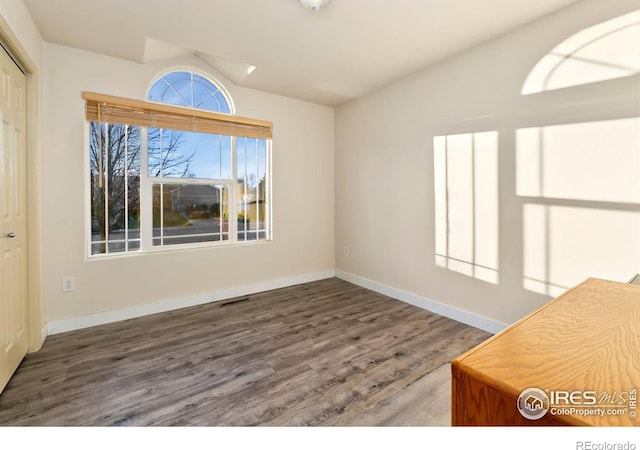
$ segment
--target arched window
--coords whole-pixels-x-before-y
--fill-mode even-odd
[[[158,78],[153,84],[148,95],[148,100],[180,106],[193,108],[228,114],[234,114],[228,94],[214,82],[204,77],[193,72],[181,71],[167,73]]]
[[[90,256],[166,249],[208,247],[223,244],[271,240],[270,168],[271,162],[271,122],[237,117],[230,96],[222,86],[208,78],[185,70],[165,73],[152,82],[145,102],[127,99],[108,98],[88,99],[89,144],[91,207]],[[192,110],[164,108],[151,102],[164,103]]]
[[[640,41],[640,11],[635,11],[585,29],[573,35],[555,47],[536,64],[527,77],[521,92],[524,95],[601,81],[625,77],[640,73],[640,53],[637,46]]]

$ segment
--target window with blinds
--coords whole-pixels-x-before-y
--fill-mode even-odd
[[[217,84],[203,76],[190,72],[171,72],[160,77],[154,82],[148,96],[150,102],[85,92],[82,96],[85,101],[89,140],[89,182],[90,198],[89,255],[94,256],[263,241],[271,239],[271,191],[270,187],[272,126],[270,122],[231,115],[232,106],[227,93]]]

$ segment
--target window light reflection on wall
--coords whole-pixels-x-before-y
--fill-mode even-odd
[[[434,137],[435,237],[435,257],[436,265],[494,284],[498,284],[498,133],[493,131]]]
[[[630,76],[640,73],[640,51],[638,45],[640,41],[640,11],[635,11],[585,29],[573,35],[558,45],[539,61],[529,74],[520,93],[524,95]]]

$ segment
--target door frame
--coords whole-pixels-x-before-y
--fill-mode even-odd
[[[37,65],[33,62],[5,19],[0,14],[0,39],[21,69],[26,73],[26,153],[27,223],[27,291],[28,331],[29,353],[39,350],[47,336],[47,332],[43,315],[43,300],[42,281],[43,269],[42,246],[42,200],[41,163],[42,159],[41,138],[41,91],[40,74]]]

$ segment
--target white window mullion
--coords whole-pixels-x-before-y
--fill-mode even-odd
[[[238,185],[237,162],[237,137],[231,137],[231,170],[232,174],[231,190],[229,198],[229,216],[228,222],[230,237],[229,242],[237,242],[237,219],[238,213],[237,209],[238,199],[238,190],[237,183]]]
[[[164,184],[160,182],[159,187],[159,231],[160,229],[159,238],[159,245],[164,247]],[[163,139],[164,133],[164,129],[160,129],[159,142],[161,160],[160,176],[164,178],[164,172],[165,160],[168,160],[168,152],[165,156],[164,151],[165,149]],[[153,209],[153,204],[150,208]],[[167,147],[167,152],[169,150]]]
[[[244,169],[244,171],[243,180],[244,178],[243,187],[242,203],[243,207],[243,232],[244,237],[243,241],[247,241],[247,201],[248,195],[247,191],[248,181],[248,165],[247,142],[247,138],[244,138],[243,143]]]
[[[265,173],[264,194],[266,203],[265,208],[265,218],[266,238],[269,240],[273,240],[272,208],[272,192],[273,188],[272,183],[272,143],[271,139],[268,139],[265,144],[265,153],[266,151],[265,160]]]
[[[125,252],[129,250],[129,200],[128,196],[129,160],[128,150],[129,138],[129,126],[125,124],[124,128],[125,138],[124,146],[125,144],[124,155],[124,194],[125,222],[124,226],[125,234],[124,241],[125,239]]]
[[[105,135],[103,151],[101,157],[104,158],[103,169],[102,175],[104,178],[103,184],[104,188],[104,203],[105,213],[104,211],[105,219],[105,254],[109,254],[109,227],[110,223],[109,208],[109,176],[108,178],[109,170],[109,158],[106,152],[110,152],[109,145],[110,145],[109,138],[109,124],[105,123]]]
[[[159,234],[159,238],[160,246],[164,246],[164,184],[159,184],[159,215],[160,219],[159,224],[160,233]]]
[[[153,247],[152,243],[153,227],[152,221],[153,207],[152,184],[148,174],[148,129],[145,127],[141,127],[140,134],[140,200],[140,227],[141,247],[142,251],[149,251]]]
[[[167,177],[152,177],[155,184],[183,184],[194,185],[198,184],[203,185],[207,185],[224,184],[229,183],[229,179],[210,179],[206,178],[200,179],[191,178],[173,177],[175,178]]]
[[[88,136],[88,141],[86,145],[85,168],[85,177],[88,173],[89,181],[88,185],[85,185],[85,210],[89,213],[85,213],[85,230],[87,230],[87,237],[86,241],[88,246],[86,253],[89,257],[93,255],[93,210],[92,206],[93,188],[93,177],[91,169],[91,122],[85,122],[85,136]],[[0,142],[3,142],[2,137],[2,130],[0,130]],[[2,114],[0,111],[0,123],[2,123]]]
[[[259,240],[260,234],[260,195],[259,191],[260,187],[260,178],[259,180],[260,172],[259,167],[260,163],[259,152],[259,146],[260,140],[256,138],[255,143],[255,156],[256,164],[255,171],[257,179],[256,178],[255,195],[255,209],[256,213],[255,222],[256,220],[255,229],[255,241]]]

